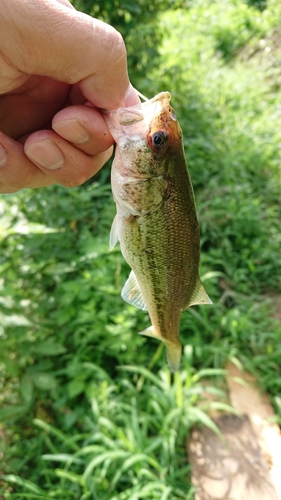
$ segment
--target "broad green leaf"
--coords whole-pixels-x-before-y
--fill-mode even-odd
[[[55,388],[56,386],[56,380],[54,376],[49,373],[45,372],[47,373],[38,373],[34,375],[33,380],[34,385],[40,390],[49,391]]]
[[[82,393],[85,389],[85,382],[78,380],[72,380],[72,381],[68,383],[67,388],[68,394],[70,398],[73,398]]]
[[[33,382],[32,377],[26,374],[24,375],[23,375],[20,381],[20,388],[21,394],[24,400],[27,404],[31,402],[33,396],[34,390]]]
[[[10,327],[27,327],[32,325],[32,324],[25,316],[17,314],[5,315],[4,314],[0,312],[0,322],[3,326]]]
[[[4,421],[16,419],[15,420],[21,419],[28,411],[29,409],[29,404],[25,404],[27,405],[9,405],[5,407],[0,408],[0,419]]]
[[[43,341],[37,344],[33,344],[32,347],[32,351],[38,354],[42,354],[48,356],[58,356],[56,355],[64,354],[67,350],[63,345],[50,340],[51,341]]]

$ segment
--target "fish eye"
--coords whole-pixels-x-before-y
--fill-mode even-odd
[[[165,144],[167,143],[168,139],[168,135],[166,132],[162,131],[156,131],[152,136],[152,145],[156,151],[160,151]]]

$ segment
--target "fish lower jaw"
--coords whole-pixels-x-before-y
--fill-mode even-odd
[[[147,181],[153,179],[162,179],[164,175],[159,175],[159,176],[147,173],[143,174],[136,172],[130,172],[127,170],[125,170],[119,173],[122,179],[122,184],[129,184],[134,182],[143,181]]]

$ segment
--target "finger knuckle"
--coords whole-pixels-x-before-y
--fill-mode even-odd
[[[88,180],[89,176],[90,175],[82,174],[79,175],[79,174],[72,177],[70,178],[62,181],[61,184],[62,185],[67,188],[74,188],[80,186],[86,182]]]

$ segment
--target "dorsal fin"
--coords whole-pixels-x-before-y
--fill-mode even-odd
[[[147,307],[143,298],[141,290],[134,272],[132,271],[131,270],[129,277],[126,282],[123,288],[121,293],[121,297],[127,302],[143,310],[147,310]]]
[[[203,285],[199,277],[199,275],[197,279],[196,285],[193,292],[188,304],[186,307],[186,309],[191,306],[196,305],[208,304],[212,304],[212,301],[207,294]]]

